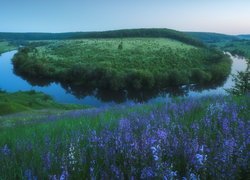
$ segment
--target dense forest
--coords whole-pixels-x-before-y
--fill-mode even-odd
[[[188,34],[192,36],[192,37],[200,40],[206,44],[208,46],[214,48],[216,48],[222,51],[226,51],[232,53],[233,55],[237,55],[246,57],[246,58],[250,59],[250,36],[248,35],[239,35],[235,36],[222,34],[213,33],[193,32],[188,32]]]

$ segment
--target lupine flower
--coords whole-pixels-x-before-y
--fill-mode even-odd
[[[10,155],[11,151],[8,146],[7,144],[5,145],[4,146],[1,150],[2,154],[6,156],[9,155]]]
[[[143,179],[147,179],[152,178],[156,175],[155,174],[151,167],[147,167],[142,170],[140,178]]]
[[[37,177],[33,175],[33,173],[31,169],[27,169],[26,171],[25,169],[24,176],[27,180],[37,180],[38,178]]]
[[[207,155],[200,154],[196,154],[196,156],[195,156],[199,164],[202,165],[206,162],[207,158]]]
[[[51,154],[52,153],[48,152],[44,154],[43,159],[45,166],[46,169],[50,169],[51,167]]]
[[[160,146],[158,145],[156,146],[152,146],[151,149],[154,160],[157,161],[159,160],[159,156]]]
[[[207,160],[207,156],[204,151],[204,145],[202,145],[199,151],[200,152],[195,155],[197,161],[199,165],[204,165],[204,164]]]
[[[218,98],[210,100],[204,99],[210,103],[203,103],[188,99],[181,102],[173,102],[153,109],[146,113],[138,113],[134,111],[127,116],[123,114],[121,118],[117,119],[117,123],[109,122],[101,122],[97,129],[85,130],[84,121],[79,122],[80,127],[76,127],[72,126],[72,129],[60,132],[56,137],[51,136],[50,132],[45,133],[41,140],[37,142],[17,137],[16,144],[12,142],[11,151],[9,146],[5,145],[0,148],[0,164],[3,169],[3,173],[7,169],[6,162],[13,168],[13,158],[19,158],[18,162],[25,162],[25,159],[19,154],[23,154],[27,158],[30,149],[34,159],[38,158],[37,162],[42,160],[41,167],[41,174],[51,174],[48,179],[66,179],[85,176],[91,179],[101,178],[104,179],[112,178],[123,179],[127,178],[156,179],[190,179],[194,180],[210,178],[219,179],[226,179],[229,177],[233,179],[241,178],[246,179],[245,175],[249,168],[249,162],[250,156],[248,147],[250,143],[250,124],[246,112],[247,108],[239,104],[233,102],[226,102],[224,98]],[[92,117],[96,118],[97,111],[82,112],[78,111],[73,114],[68,113],[67,116],[90,118]],[[26,179],[35,177],[33,173],[25,163],[19,165],[25,173],[23,175]],[[61,164],[63,164],[62,170],[58,172],[58,168]],[[30,161],[32,167],[36,165]],[[119,113],[119,108],[115,109]],[[41,152],[36,150],[41,148]],[[198,111],[202,112],[195,114]]]
[[[62,172],[60,176],[60,180],[67,180],[69,176],[69,174],[66,168],[62,171]]]

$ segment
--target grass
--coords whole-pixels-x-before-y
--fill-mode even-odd
[[[204,179],[246,178],[249,164],[247,133],[249,129],[249,97],[233,97],[209,97],[198,99],[179,99],[166,103],[122,106],[105,109],[101,108],[72,113],[71,115],[54,120],[48,118],[38,122],[34,121],[29,124],[20,124],[15,126],[2,128],[0,136],[0,167],[0,179],[40,178],[38,179],[65,178],[79,179],[81,177],[98,179],[103,178],[107,179],[139,178],[189,178],[193,177]]]
[[[51,109],[58,110],[66,110],[77,109],[86,108],[86,106],[77,105],[59,104],[53,101],[53,99],[49,96],[42,93],[33,91],[25,92],[8,93],[1,91],[0,94],[0,115],[3,115],[17,113],[26,111],[31,112],[37,110]]]
[[[161,38],[157,39],[153,38],[126,38],[124,39],[88,39],[78,40],[56,41],[49,41],[48,45],[36,48],[35,52],[30,54],[31,57],[35,56],[36,58],[45,60],[48,63],[61,63],[62,66],[69,67],[73,65],[71,64],[83,63],[87,65],[94,65],[107,66],[108,68],[112,68],[123,71],[127,69],[131,69],[136,68],[140,70],[147,69],[150,67],[156,68],[160,67],[165,68],[170,68],[166,66],[171,66],[171,64],[164,63],[167,61],[170,63],[171,59],[167,58],[168,52],[176,53],[179,52],[176,58],[185,58],[186,54],[189,50],[193,50],[197,49],[196,47],[179,42],[174,40]],[[121,42],[123,43],[123,49],[119,51],[118,47]],[[175,63],[182,64],[181,59]],[[161,61],[161,57],[162,58],[169,59]],[[158,67],[154,67],[156,62]],[[158,53],[162,53],[162,55],[156,54]]]
[[[2,53],[16,49],[17,48],[9,43],[10,42],[0,40],[0,54],[2,54]]]

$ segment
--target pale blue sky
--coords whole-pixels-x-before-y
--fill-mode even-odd
[[[250,34],[250,0],[0,0],[0,32],[58,32],[81,31],[97,31],[130,28],[168,28],[185,31],[194,31],[215,32],[231,34]]]

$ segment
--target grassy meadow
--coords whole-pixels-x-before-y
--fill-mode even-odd
[[[2,91],[0,91],[0,116],[3,115],[16,113],[21,112],[31,112],[35,110],[53,109],[64,110],[77,109],[81,109],[88,106],[74,105],[60,104],[55,102],[50,96],[42,93],[33,91],[21,92],[9,93]]]
[[[13,45],[9,42],[4,40],[0,40],[0,55],[5,52],[10,51],[16,49],[17,49],[17,47]]]
[[[148,179],[152,178],[179,179],[229,179],[246,179],[249,174],[249,104],[249,96],[233,97],[215,97],[174,99],[166,103],[120,106],[109,108],[90,109],[83,111],[73,111],[64,116],[57,118],[52,116],[36,121],[36,117],[30,119],[30,123],[21,123],[8,127],[1,127],[0,140],[0,179],[77,179],[81,178],[92,179]]]

